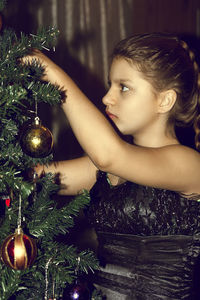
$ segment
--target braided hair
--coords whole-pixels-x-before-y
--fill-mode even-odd
[[[176,36],[162,33],[151,33],[147,34],[135,35],[119,42],[114,49],[112,58],[121,57],[125,58],[130,63],[136,66],[140,72],[142,72],[144,78],[150,82],[156,92],[161,92],[172,88],[177,93],[177,99],[169,115],[168,122],[169,128],[172,127],[194,126],[195,134],[195,143],[196,147],[200,152],[200,79],[199,68],[195,58],[194,52],[190,49],[186,42],[183,41]]]

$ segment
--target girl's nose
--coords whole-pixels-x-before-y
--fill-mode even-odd
[[[110,90],[109,90],[102,99],[103,104],[107,106],[110,105],[114,105],[116,102],[116,100],[113,94],[113,92],[112,94]]]

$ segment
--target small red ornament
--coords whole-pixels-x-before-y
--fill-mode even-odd
[[[34,261],[37,254],[37,250],[36,246],[35,241],[23,233],[22,229],[21,228],[17,228],[14,234],[11,235],[6,238],[3,243],[1,247],[0,253],[2,261],[8,266],[16,270],[23,270],[31,266]]]
[[[5,204],[8,208],[9,206],[10,208],[11,200],[10,196],[6,195],[2,195],[4,196],[1,196],[1,198],[4,202],[5,200]]]
[[[5,200],[5,203],[7,207],[10,207],[10,204],[11,200],[8,196]]]

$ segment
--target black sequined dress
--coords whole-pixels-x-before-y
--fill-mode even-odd
[[[99,242],[99,257],[102,267],[100,271],[96,272],[94,280],[97,288],[101,289],[107,300],[121,300],[125,299],[138,300],[156,300],[160,299],[169,300],[181,300],[179,299],[195,300],[200,299],[200,202],[182,197],[177,193],[172,191],[147,187],[128,182],[115,186],[109,185],[106,173],[100,172],[96,183],[90,191],[91,203],[87,212],[87,216],[91,224],[95,228]]]

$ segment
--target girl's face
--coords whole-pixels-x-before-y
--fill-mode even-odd
[[[122,58],[117,58],[113,60],[110,71],[109,80],[110,87],[107,93],[103,98],[103,102],[106,106],[106,114],[110,117],[117,127],[123,134],[135,136],[144,133],[149,133],[156,126],[159,115],[157,111],[158,102],[158,98],[153,90],[152,86],[148,81],[144,79],[141,72],[139,72],[135,66],[130,64],[129,62]]]

